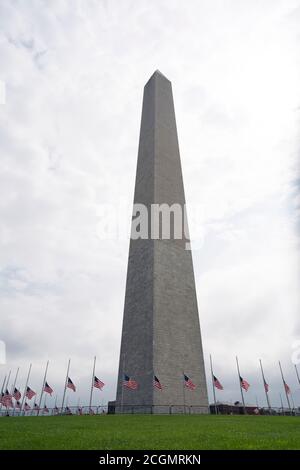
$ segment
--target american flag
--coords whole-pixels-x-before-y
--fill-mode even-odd
[[[9,407],[13,408],[12,396],[7,389],[5,393],[2,393],[1,402],[2,405],[8,408]]]
[[[53,390],[49,385],[47,382],[45,382],[44,391],[45,392],[51,395],[52,395],[53,391]]]
[[[190,390],[195,390],[196,386],[186,374],[184,374],[184,381],[185,387],[189,389]]]
[[[102,390],[102,388],[103,388],[105,384],[99,379],[95,376],[94,377],[94,387],[99,389]]]
[[[223,390],[223,386],[222,385],[216,377],[217,376],[213,376],[213,379],[214,385],[217,389],[222,390]]]
[[[71,409],[67,406],[65,409],[65,410],[68,415],[72,415]]]
[[[21,410],[21,403],[18,401],[17,401],[15,406],[16,408]]]
[[[26,411],[28,411],[32,408],[27,404],[29,403],[25,402],[24,409]]]
[[[83,415],[83,412],[82,407],[79,407],[78,409],[78,413],[79,415]]]
[[[36,395],[36,391],[35,393],[28,385],[27,387],[25,396],[30,400]]]
[[[248,391],[248,390],[250,386],[250,384],[244,379],[240,376],[240,383],[242,388],[246,391]]]
[[[17,400],[20,400],[21,399],[21,395],[20,391],[16,388],[14,388],[14,391],[12,396]]]
[[[68,377],[67,386],[67,388],[69,388],[75,392],[76,392],[76,388],[71,379]]]
[[[43,409],[44,414],[45,413],[49,413],[49,410],[46,405],[45,405]]]
[[[288,394],[292,393],[291,392],[290,388],[284,380],[285,393],[286,392]]]
[[[269,386],[267,382],[266,382],[264,378],[264,387],[266,392],[270,391],[269,390]]]
[[[34,406],[34,410],[38,410],[37,411],[41,409],[39,408],[38,404],[35,403]]]
[[[59,412],[59,410],[57,406],[54,407],[54,412],[57,413]]]
[[[154,378],[153,383],[154,387],[155,387],[160,390],[162,390],[162,386],[158,378],[156,378],[158,377],[154,375]]]
[[[124,377],[123,386],[133,390],[136,390],[138,387],[138,383],[132,379],[127,375],[125,373]]]

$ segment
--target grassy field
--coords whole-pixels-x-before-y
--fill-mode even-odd
[[[98,450],[129,449],[163,449],[167,450],[178,449],[300,449],[300,418],[293,417],[235,416],[199,416],[195,415],[187,416],[115,415],[99,416],[70,416],[6,418],[0,418],[0,449],[94,449]]]

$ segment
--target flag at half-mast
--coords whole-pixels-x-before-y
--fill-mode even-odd
[[[67,384],[67,388],[69,388],[75,392],[76,392],[76,388],[74,384],[70,378],[68,376]]]
[[[218,380],[216,376],[213,375],[213,379],[214,385],[217,389],[222,390],[223,390],[223,387],[219,380]]]
[[[138,387],[138,383],[127,375],[125,373],[124,377],[123,386],[132,390],[136,390]]]
[[[48,394],[52,395],[53,391],[53,390],[46,381],[44,387],[44,392],[48,393]]]
[[[285,391],[287,394],[291,394],[291,392],[290,388],[286,382],[284,380],[284,385]]]
[[[30,400],[36,395],[36,391],[35,393],[28,385],[27,387],[25,396]]]
[[[158,389],[158,390],[162,390],[162,386],[157,376],[155,374],[154,377],[153,383],[154,387]]]
[[[12,396],[7,389],[5,393],[2,393],[1,400],[1,404],[6,407],[9,408],[13,408]]]
[[[195,390],[196,386],[189,377],[185,374],[184,375],[184,383],[185,387],[189,389],[190,390]]]
[[[248,391],[248,390],[250,386],[250,384],[244,379],[240,376],[240,383],[242,388],[246,391]]]
[[[264,380],[264,388],[267,393],[269,390],[269,386],[265,379]]]
[[[99,389],[102,390],[102,388],[103,388],[105,384],[100,379],[95,376],[94,377],[94,387]]]
[[[17,401],[21,399],[21,395],[20,391],[16,388],[14,388],[14,391],[12,397],[13,395],[13,399],[14,397]]]

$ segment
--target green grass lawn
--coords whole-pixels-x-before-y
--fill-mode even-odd
[[[0,418],[0,449],[94,449],[98,450],[129,449],[162,449],[166,450],[179,449],[300,449],[300,418],[294,417],[238,416],[183,415],[171,416],[139,415],[102,415],[98,416],[70,416],[6,418]]]

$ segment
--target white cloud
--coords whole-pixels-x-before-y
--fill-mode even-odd
[[[249,373],[253,382],[258,381],[257,357],[262,355],[276,388],[275,402],[279,385],[276,360],[281,356],[293,389],[297,387],[290,360],[292,342],[300,334],[298,319],[297,265],[299,245],[295,224],[299,222],[296,206],[298,194],[294,186],[296,159],[299,154],[299,1],[192,1],[183,6],[181,1],[163,0],[159,2],[120,0],[80,2],[35,0],[29,3],[14,1],[1,3],[0,80],[6,83],[6,103],[0,107],[0,169],[0,280],[1,338],[7,342],[8,367],[21,366],[20,383],[24,382],[29,361],[34,361],[32,386],[39,387],[42,365],[50,358],[49,379],[57,388],[60,396],[68,356],[72,357],[71,377],[81,385],[80,396],[86,399],[93,354],[99,357],[97,374],[109,384],[102,399],[113,398],[118,361],[128,248],[128,242],[102,242],[97,236],[99,204],[132,201],[143,85],[157,67],[172,80],[189,216],[193,218],[189,208],[199,206],[202,243],[195,246],[194,259],[205,351],[213,353],[219,377],[228,387],[224,397],[238,399],[238,388],[233,386],[235,370],[234,355],[239,353],[245,377]],[[253,401],[255,392],[250,391],[248,399]],[[196,237],[196,228],[191,226],[191,235]],[[264,393],[258,388],[260,400]],[[130,220],[130,206],[126,215]]]

